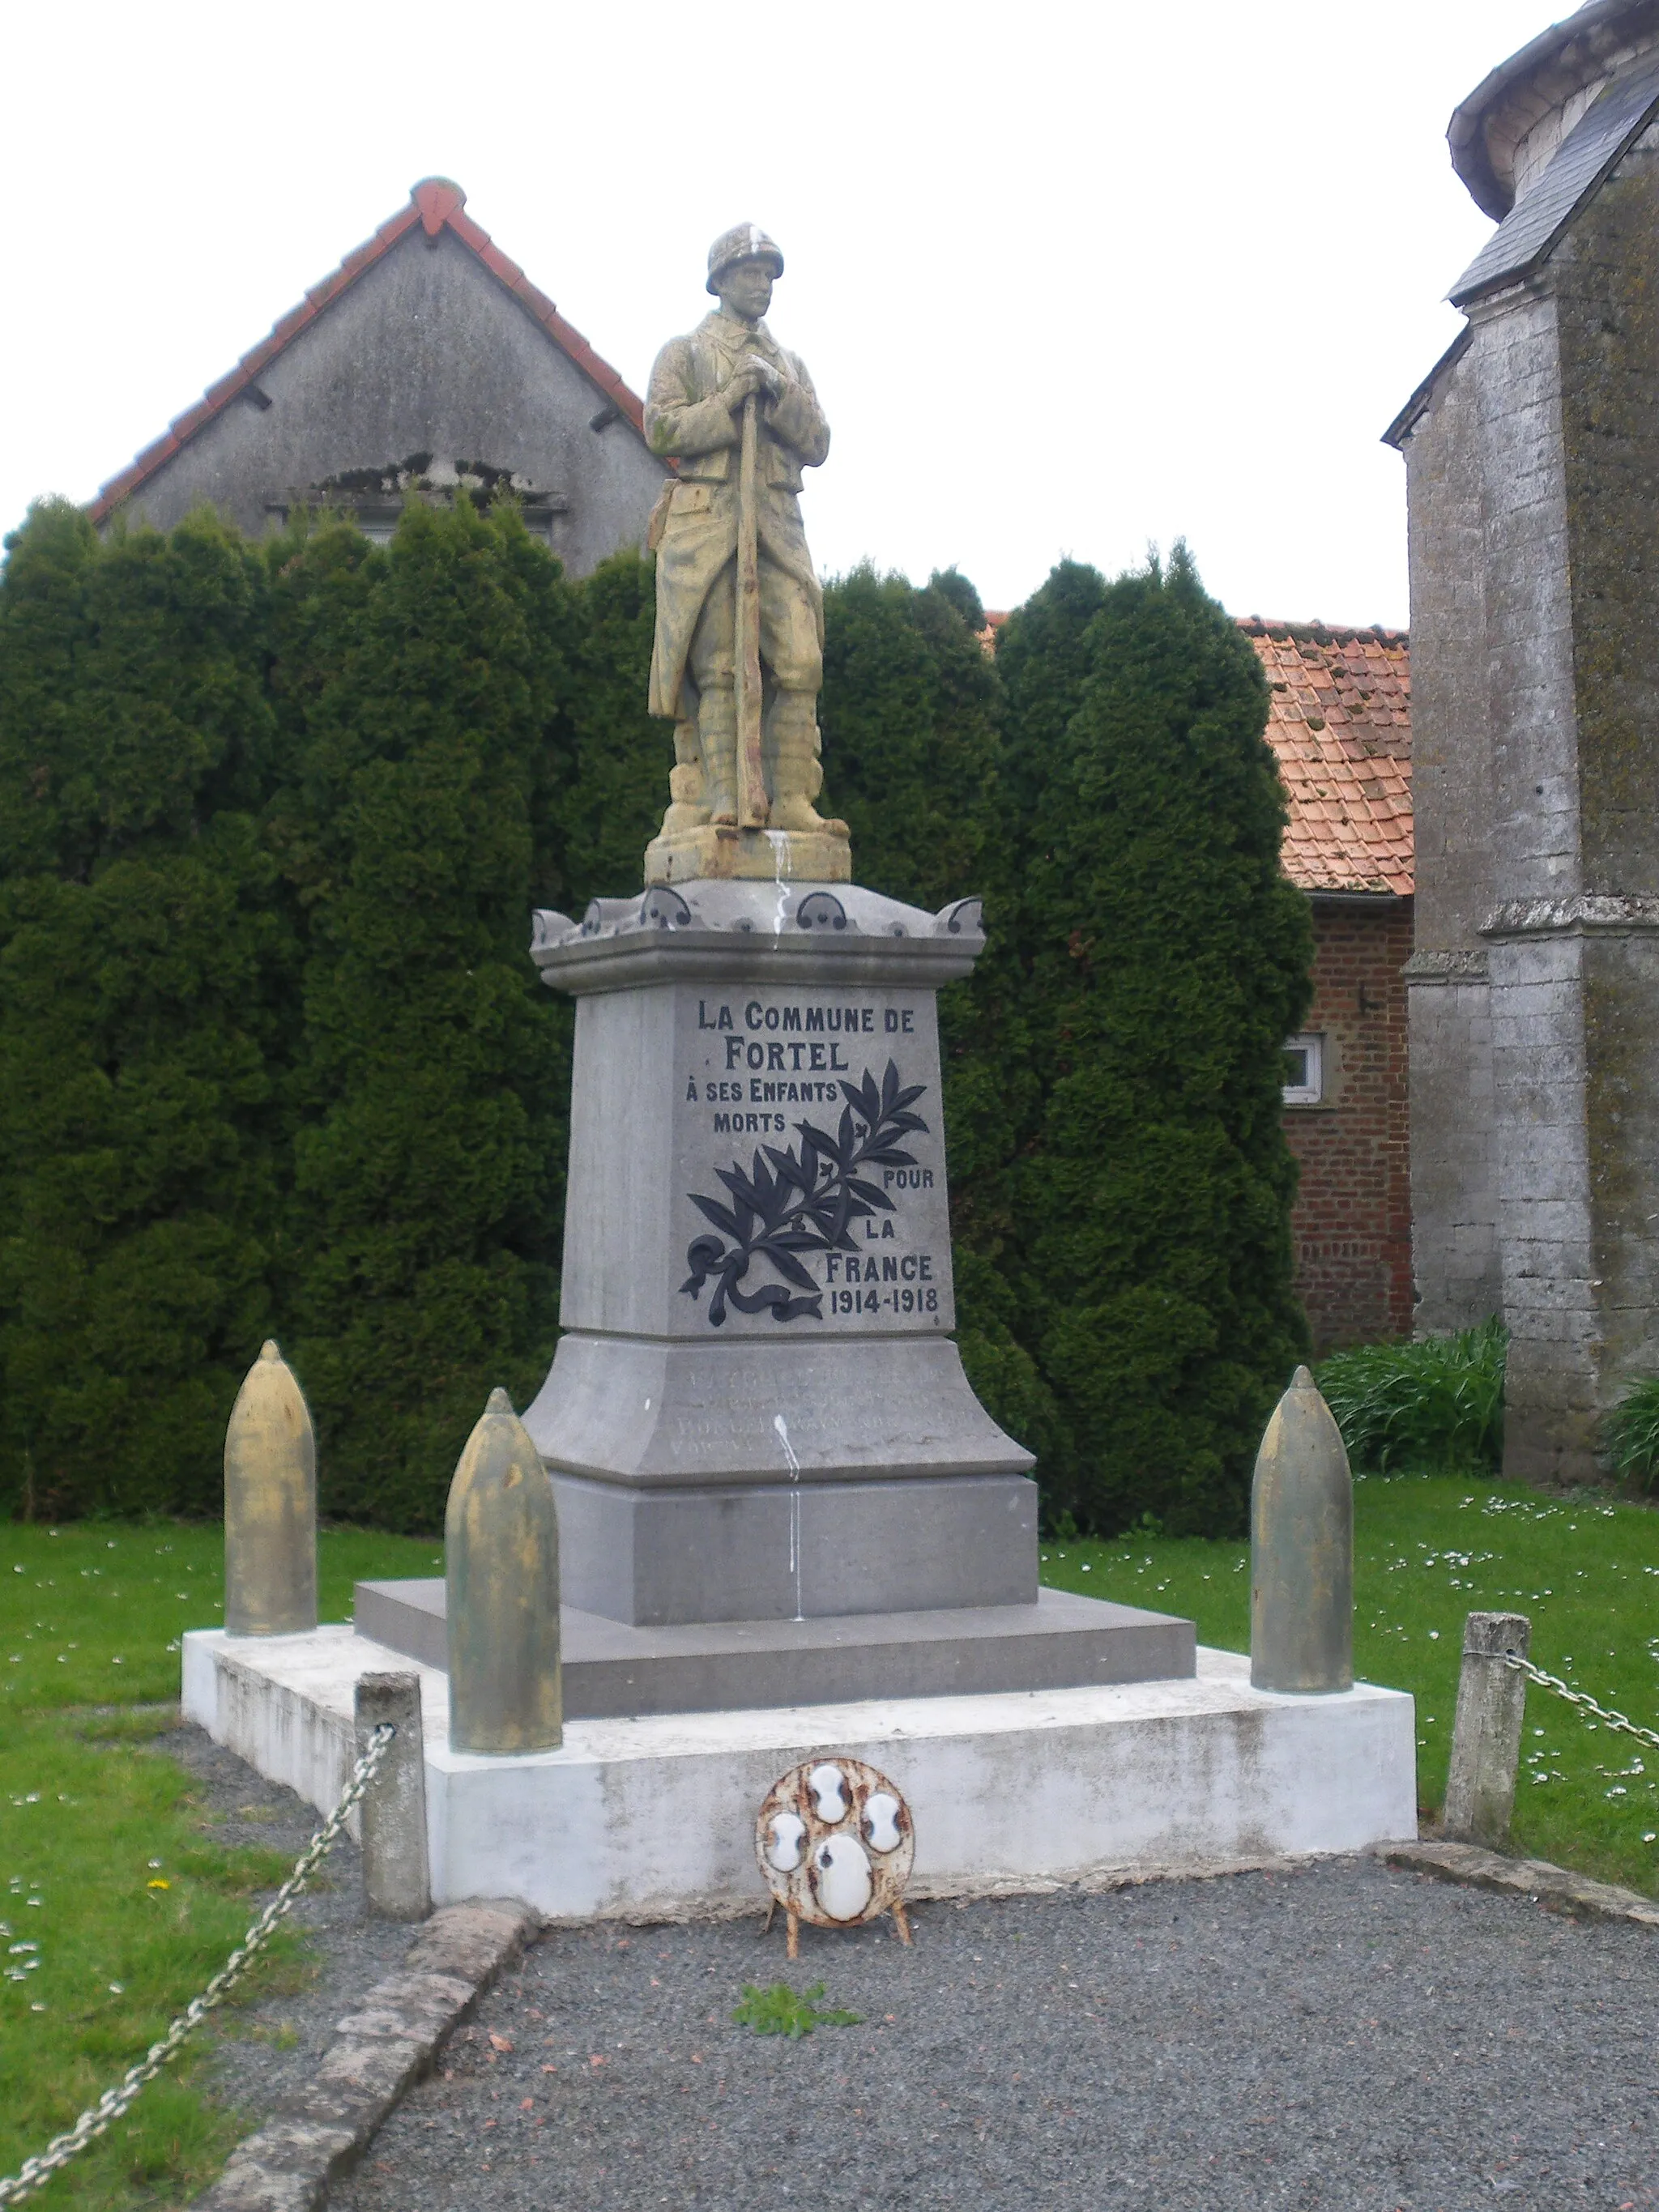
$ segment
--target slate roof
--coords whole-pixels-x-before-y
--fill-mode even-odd
[[[434,240],[446,228],[474,253],[605,397],[643,434],[642,402],[515,264],[495,246],[487,232],[464,213],[466,194],[459,185],[446,179],[430,177],[411,187],[410,204],[380,226],[369,240],[345,257],[339,267],[307,290],[303,301],[276,323],[269,335],[171,424],[163,435],[142,451],[131,465],[103,486],[88,512],[98,526],[209,422],[256,382],[260,373],[310,324],[418,223]]]
[[[1415,886],[1411,776],[1409,641],[1403,631],[1291,624],[1251,617],[1240,619],[1272,686],[1267,738],[1278,760],[1290,807],[1282,858],[1289,878],[1308,892],[1360,890],[1410,896]]]
[[[1609,84],[1565,137],[1534,186],[1510,212],[1448,295],[1460,307],[1489,290],[1514,281],[1547,257],[1570,222],[1647,126],[1659,106],[1659,64],[1649,65]]]
[[[1651,32],[1659,15],[1659,0],[1586,0],[1571,16],[1549,27],[1492,71],[1453,112],[1447,134],[1453,167],[1483,212],[1500,222],[1514,205],[1513,143],[1498,147],[1497,161],[1487,134],[1493,122],[1509,126],[1504,136],[1525,129],[1552,105],[1602,76],[1618,52]]]

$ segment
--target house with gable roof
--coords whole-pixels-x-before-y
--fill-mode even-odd
[[[1314,994],[1304,1031],[1288,1041],[1284,1127],[1301,1172],[1292,1221],[1297,1291],[1307,1313],[1316,1350],[1410,1334],[1413,1322],[1406,966],[1413,952],[1415,891],[1409,638],[1404,631],[1272,621],[1252,616],[1237,622],[1264,668],[1270,699],[1266,735],[1284,783],[1287,816],[1281,859],[1287,877],[1310,898],[1315,939]],[[981,642],[991,652],[1006,613],[989,613]]]
[[[1409,641],[1403,631],[1272,622],[1252,617],[1239,623],[1261,660],[1271,690],[1266,738],[1277,762],[1288,806],[1281,865],[1310,900],[1315,939],[1314,996],[1302,1034],[1290,1040],[1283,1121],[1301,1172],[1292,1223],[1298,1288],[1317,1349],[1409,1334],[1413,1321],[1406,967],[1413,951],[1415,883]]]
[[[254,537],[307,505],[344,509],[373,537],[389,537],[409,492],[441,501],[461,482],[486,495],[505,483],[520,498],[527,526],[579,576],[620,547],[640,544],[665,471],[644,441],[641,401],[465,211],[465,193],[448,179],[427,179],[413,186],[409,201],[100,492],[89,512],[100,528],[120,515],[167,530],[204,501]]]

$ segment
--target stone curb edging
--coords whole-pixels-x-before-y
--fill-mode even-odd
[[[1376,1847],[1378,1855],[1389,1865],[1448,1880],[1525,1896],[1584,1917],[1617,1920],[1659,1929],[1659,1904],[1622,1887],[1604,1883],[1540,1861],[1511,1858],[1474,1844],[1431,1838],[1385,1843]]]
[[[317,2212],[330,2183],[361,2155],[380,2125],[408,2088],[428,2069],[440,2046],[498,1974],[540,1929],[540,1915],[515,1900],[483,1900],[440,1908],[422,1926],[401,1972],[366,1990],[356,2009],[337,2021],[336,2039],[307,2084],[284,2096],[271,2118],[234,2151],[220,2179],[194,2202],[194,2212]]]

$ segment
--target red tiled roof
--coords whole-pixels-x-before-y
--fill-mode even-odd
[[[1278,760],[1290,807],[1282,858],[1288,877],[1305,890],[1363,890],[1410,895],[1415,885],[1411,775],[1409,641],[1405,631],[1292,624],[1240,617],[1272,687],[1267,738]]]
[[[1267,738],[1275,754],[1287,794],[1289,815],[1283,850],[1285,873],[1304,891],[1363,890],[1411,896],[1415,884],[1411,774],[1409,639],[1404,631],[1292,624],[1250,617],[1238,620],[1261,659],[1272,690]],[[988,612],[980,643],[990,653],[1006,614]]]
[[[434,177],[412,186],[410,204],[378,228],[372,238],[347,256],[337,269],[308,290],[302,302],[277,321],[270,333],[123,471],[101,488],[88,513],[99,525],[208,422],[247,388],[293,339],[418,222],[432,240],[447,227],[523,305],[564,353],[641,433],[642,402],[515,264],[495,246],[489,234],[464,213],[466,195],[458,185]]]

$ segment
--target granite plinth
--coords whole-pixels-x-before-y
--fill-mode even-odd
[[[564,1711],[568,1719],[742,1710],[761,1702],[803,1705],[866,1698],[1012,1692],[1190,1677],[1194,1667],[1195,1631],[1186,1620],[1045,1589],[1033,1603],[789,1620],[744,1620],[643,1629],[564,1605],[561,1610]],[[356,1583],[354,1621],[359,1636],[432,1668],[446,1667],[445,1582],[435,1578]]]
[[[798,1618],[1035,1603],[1036,1597],[1037,1488],[1024,1477],[642,1490],[555,1474],[563,1590],[584,1594],[587,1609],[634,1626]]]
[[[950,1334],[955,1322],[935,993],[969,971],[983,942],[978,902],[964,899],[933,915],[851,884],[719,880],[593,904],[583,923],[538,914],[532,956],[547,982],[578,999],[560,1340],[548,1378],[523,1419],[559,1492],[563,1595],[578,1609],[640,1626],[1033,1603],[1037,1536],[1030,1455],[1000,1429],[975,1396]]]

